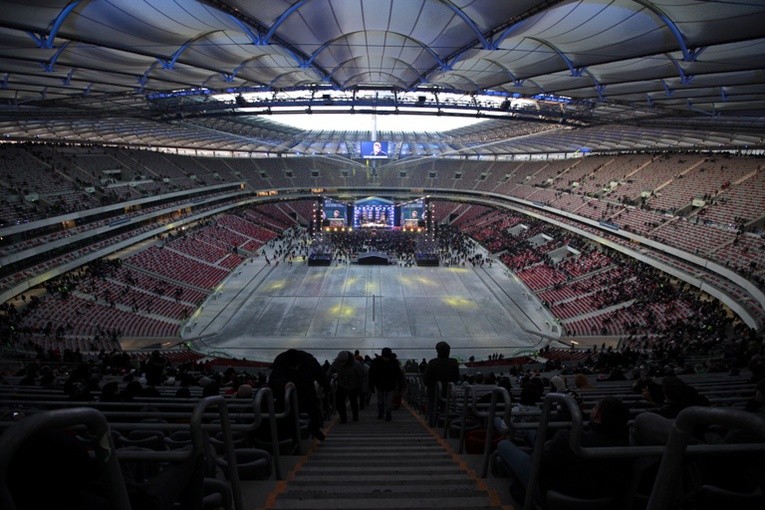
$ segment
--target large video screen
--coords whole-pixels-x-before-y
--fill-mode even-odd
[[[390,145],[388,141],[363,141],[361,144],[361,156],[365,159],[387,159],[389,156]]]
[[[375,197],[359,200],[354,203],[353,214],[353,224],[354,228],[393,228],[395,219],[395,207],[394,203],[388,200]]]
[[[425,208],[423,200],[415,200],[417,201],[406,203],[401,206],[401,227],[414,227],[421,226],[425,219],[424,214]]]
[[[347,206],[343,203],[329,198],[325,198],[322,207],[322,218],[325,226],[339,227],[343,227],[347,225]]]

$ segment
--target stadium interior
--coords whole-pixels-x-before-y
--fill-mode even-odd
[[[756,0],[309,0],[0,0],[0,509],[212,510],[345,508],[704,509],[765,508],[765,3]],[[605,431],[614,416],[624,420],[624,438]],[[380,367],[396,366],[388,389]],[[445,371],[450,356],[459,373]]]

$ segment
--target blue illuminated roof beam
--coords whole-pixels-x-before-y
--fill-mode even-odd
[[[158,62],[162,65],[163,69],[172,70],[181,54],[190,46],[195,42],[205,38],[214,33],[215,33],[221,30],[214,30],[207,32],[203,33],[196,36],[183,43],[172,55],[169,59],[163,59],[158,57]]]
[[[675,67],[680,77],[682,85],[689,85],[693,79],[693,75],[689,75],[685,73],[685,71],[682,67],[678,61],[673,58],[668,54],[665,55]]]
[[[310,0],[298,0],[283,12],[270,27],[265,35],[260,39],[260,45],[268,45],[271,39],[279,28],[286,20],[290,16]]]
[[[538,83],[531,79],[525,78],[519,78],[508,68],[503,64],[494,60],[490,59],[485,59],[495,65],[504,71],[511,78],[513,82],[513,86],[519,88],[524,86],[525,82],[529,82],[530,83],[542,91],[544,90]]]
[[[488,50],[494,49],[492,44],[484,35],[478,27],[474,20],[471,18],[463,11],[449,0],[439,0],[441,4],[442,4],[448,8],[462,20],[474,34],[480,43],[483,49]]]
[[[242,61],[237,67],[233,69],[231,73],[222,73],[221,77],[225,82],[232,83],[237,77],[240,71],[249,63],[257,60],[266,56],[265,54],[248,58]]]
[[[67,41],[61,45],[54,54],[49,60],[48,62],[43,62],[41,63],[45,72],[48,73],[54,73],[56,63],[59,58],[63,52],[69,45],[71,41]]]
[[[683,60],[687,62],[695,62],[697,58],[705,48],[699,48],[692,50],[688,44],[685,36],[673,20],[657,6],[648,0],[632,0],[644,7],[652,13],[664,23],[668,28],[677,42],[679,47],[683,54]]]
[[[229,15],[232,21],[238,25],[242,31],[250,40],[253,45],[261,45],[261,36],[255,31],[246,23],[240,19],[233,15]]]
[[[534,37],[529,37],[529,39],[533,40],[553,50],[561,59],[565,63],[568,68],[570,72],[572,77],[582,77],[583,73],[587,71],[585,67],[577,67],[571,59],[561,50],[555,45],[546,40],[540,38]]]
[[[45,34],[36,34],[31,32],[27,32],[37,43],[41,49],[52,49],[54,41],[61,27],[68,16],[79,4],[82,0],[74,0],[61,10],[61,11],[55,18],[47,35]]]
[[[329,76],[325,69],[313,64],[313,60],[286,41],[280,38],[276,33],[287,18],[305,4],[309,0],[298,0],[282,13],[270,27],[265,26],[256,20],[250,18],[234,7],[222,1],[209,1],[209,5],[218,10],[227,14],[247,36],[253,45],[262,46],[273,45],[287,51],[295,60],[300,68],[305,68],[312,65],[315,72],[325,80]],[[338,83],[332,81],[331,85],[339,87]]]

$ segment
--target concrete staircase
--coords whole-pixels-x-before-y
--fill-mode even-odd
[[[276,509],[447,509],[451,508],[490,509],[511,508],[502,506],[496,493],[485,485],[437,433],[428,428],[422,418],[405,406],[395,412],[391,422],[376,419],[376,408],[374,398],[371,406],[360,412],[360,422],[335,423],[330,429],[325,440],[293,470],[266,507]]]

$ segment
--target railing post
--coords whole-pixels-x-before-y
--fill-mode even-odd
[[[496,410],[498,399],[501,396],[505,412],[505,419],[509,416],[510,403],[511,399],[508,390],[502,387],[498,387],[492,390],[489,413],[487,420],[487,430],[484,448],[484,457],[481,477],[486,478],[488,471],[488,466],[491,453],[491,445],[493,437],[494,427],[494,420],[496,416]]]
[[[14,455],[27,440],[40,431],[83,425],[89,429],[96,439],[94,443],[96,458],[103,470],[105,483],[111,507],[115,510],[131,510],[130,504],[108,424],[102,413],[92,408],[74,408],[48,411],[29,416],[9,427],[0,437],[0,498],[0,508],[7,510],[16,510],[16,506],[7,485],[7,478],[9,466]]]
[[[463,454],[464,450],[466,432],[466,428],[469,408],[471,407],[469,404],[474,397],[473,388],[469,385],[465,384],[463,388],[463,399],[462,418],[460,426],[460,431],[458,451],[459,454]]]
[[[268,387],[262,387],[257,392],[254,399],[254,406],[259,414],[262,408],[262,402],[265,397],[268,415],[269,427],[271,438],[273,466],[276,480],[282,480],[280,461],[279,443],[276,422],[276,415],[272,390]]]
[[[695,427],[700,425],[719,424],[731,429],[741,429],[749,431],[765,441],[765,420],[760,416],[737,409],[693,406],[682,410],[675,420],[674,425],[666,446],[646,510],[663,510],[668,508],[673,490],[676,486],[677,477],[681,470],[683,460],[689,440]]]
[[[244,510],[241,489],[241,485],[238,472],[238,466],[231,431],[231,426],[228,414],[228,407],[225,398],[221,396],[211,396],[201,399],[194,410],[190,421],[193,447],[201,455],[205,450],[203,444],[205,438],[202,432],[202,421],[204,413],[208,407],[217,406],[221,421],[221,427],[223,435],[224,446],[227,462],[227,466],[235,510]]]
[[[572,450],[576,453],[581,451],[582,420],[581,411],[572,397],[561,393],[548,393],[543,402],[542,412],[540,417],[534,449],[532,454],[530,474],[524,501],[524,510],[533,510],[534,498],[537,489],[541,468],[542,456],[546,439],[546,434],[550,416],[554,402],[560,402],[566,405],[571,415],[571,429],[569,438]]]

